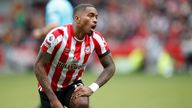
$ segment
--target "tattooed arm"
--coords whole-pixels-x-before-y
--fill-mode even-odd
[[[97,84],[98,84],[99,87],[103,86],[114,74],[115,72],[115,65],[112,58],[111,54],[108,54],[103,57],[101,57],[99,58],[102,65],[104,69],[100,75],[98,77],[95,82]],[[77,97],[84,96],[90,96],[94,91],[91,90],[90,87],[85,86],[81,86],[77,88],[76,89],[72,96],[71,100],[74,101]]]
[[[57,98],[51,87],[51,84],[49,83],[47,75],[44,68],[47,63],[49,63],[50,59],[51,59],[51,55],[47,53],[42,51],[43,50],[40,50],[36,61],[34,69],[35,69],[35,74],[37,79],[44,90],[44,91],[46,94],[49,100],[52,107],[53,108],[63,108],[63,107]]]
[[[95,82],[96,83],[100,86],[99,87],[103,86],[114,74],[115,72],[115,65],[112,58],[111,54],[109,54],[105,56],[100,58],[100,61],[104,69],[103,71],[99,76]]]

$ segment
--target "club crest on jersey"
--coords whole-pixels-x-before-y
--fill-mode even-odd
[[[104,46],[107,46],[107,42],[104,40],[103,39]]]
[[[85,53],[88,54],[92,51],[91,50],[90,46],[86,46],[85,49]]]

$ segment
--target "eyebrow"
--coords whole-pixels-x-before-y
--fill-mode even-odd
[[[88,15],[91,14],[97,16],[98,16],[98,14],[93,12],[89,12]]]

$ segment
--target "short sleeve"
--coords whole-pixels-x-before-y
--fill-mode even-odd
[[[54,29],[50,32],[48,33],[41,46],[41,49],[45,52],[50,53],[48,54],[52,54],[53,51],[56,47],[62,40],[63,36],[62,35],[59,31],[59,29],[55,28],[57,29]]]
[[[103,36],[100,35],[102,34],[96,33],[93,34],[93,39],[95,46],[95,50],[96,54],[100,57],[102,57],[110,53],[110,51],[108,45],[108,44],[105,40]]]

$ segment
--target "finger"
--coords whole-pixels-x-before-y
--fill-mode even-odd
[[[73,99],[75,99],[76,98],[77,92],[74,92],[71,97]]]
[[[81,96],[81,92],[83,91],[80,90],[75,91],[72,95],[72,98],[76,99],[77,97]]]
[[[86,92],[80,91],[82,92],[78,92],[75,97],[78,98],[76,97],[88,96],[89,96]]]
[[[77,86],[79,87],[76,87],[74,92],[76,92],[80,90],[81,88],[81,86]]]
[[[75,98],[77,98],[83,95],[83,92],[78,91],[80,92],[76,93]]]

